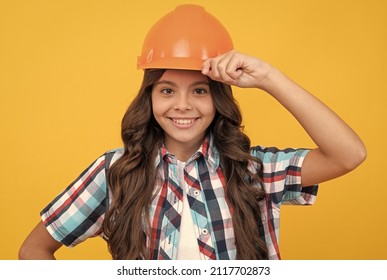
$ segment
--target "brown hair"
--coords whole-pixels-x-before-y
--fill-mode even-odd
[[[149,253],[146,248],[145,237],[150,228],[149,215],[149,209],[156,177],[155,160],[163,135],[163,131],[153,117],[151,99],[152,86],[160,79],[165,70],[145,70],[143,81],[138,94],[127,110],[123,118],[121,134],[124,146],[124,154],[109,169],[107,179],[112,195],[112,202],[104,220],[103,227],[113,259],[149,259]],[[250,155],[250,140],[242,131],[242,117],[229,85],[210,80],[210,88],[217,113],[209,129],[214,137],[214,144],[220,152],[220,163],[226,179],[226,196],[233,209],[232,216],[237,252],[237,259],[267,259],[267,248],[265,242],[259,236],[258,225],[260,221],[259,201],[264,198],[264,190],[253,185],[261,184],[261,175],[262,163]],[[256,162],[259,170],[257,174],[251,172],[247,169],[249,162]]]

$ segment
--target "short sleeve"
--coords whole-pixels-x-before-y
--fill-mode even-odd
[[[266,193],[272,202],[279,206],[282,204],[309,205],[314,204],[317,195],[318,185],[302,187],[301,182],[301,172],[303,160],[310,150],[306,149],[294,149],[290,148],[281,150],[274,147],[265,148],[267,147],[258,146],[251,149],[251,154],[257,157],[262,161],[263,167],[263,185]]]
[[[109,165],[116,152],[107,152],[96,160],[72,183],[40,212],[42,221],[53,238],[67,246],[72,247],[80,243],[88,238],[97,236],[102,233],[102,225],[105,213],[107,209],[109,200],[109,193],[106,181],[106,171]]]

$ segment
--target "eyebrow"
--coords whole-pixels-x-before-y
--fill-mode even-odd
[[[157,82],[153,85],[156,86],[160,84],[168,84],[168,85],[176,87],[177,85],[177,84],[171,81],[167,80],[161,80]],[[209,82],[205,81],[197,81],[193,83],[189,86],[191,87],[200,85],[204,85],[209,86]]]

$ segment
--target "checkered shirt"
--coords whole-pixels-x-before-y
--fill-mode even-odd
[[[186,162],[184,170],[184,179],[187,186],[187,196],[194,225],[193,229],[196,236],[201,259],[236,259],[235,239],[230,209],[224,193],[225,180],[219,161],[219,153],[213,144],[211,134],[204,142],[198,151]],[[123,155],[123,148],[107,152],[100,157],[92,164],[71,184],[48,205],[41,212],[41,217],[47,229],[53,238],[67,246],[74,246],[89,238],[102,235],[102,223],[109,204],[109,192],[106,181],[106,174],[108,167]],[[280,206],[285,203],[302,205],[314,203],[317,193],[318,186],[301,187],[301,170],[302,162],[309,150],[301,149],[287,149],[283,150],[258,146],[251,149],[251,154],[261,159],[263,163],[263,186],[266,193],[266,198],[260,202],[261,220],[259,227],[261,231],[261,236],[266,242],[269,254],[269,259],[280,259],[279,246],[279,232]],[[150,210],[151,233],[147,238],[147,245],[152,259],[176,259],[179,239],[181,218],[183,206],[183,190],[180,184],[176,157],[161,147],[155,163],[158,173],[154,190],[154,198],[151,203]],[[249,169],[254,172],[257,166],[250,164]]]

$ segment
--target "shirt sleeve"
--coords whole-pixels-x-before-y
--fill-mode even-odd
[[[111,153],[106,153],[93,162],[81,175],[41,211],[41,218],[48,231],[54,239],[62,243],[67,246],[72,247],[80,243],[88,238],[97,236],[102,233],[102,224],[108,204],[108,194],[106,180],[107,161],[112,157]]]
[[[305,187],[301,187],[301,174],[302,164],[305,157],[311,150],[305,149],[294,149],[290,148],[282,150],[274,147],[267,147],[257,146],[252,149],[251,154],[257,157],[262,161],[263,167],[263,186],[267,195],[271,201],[279,206],[282,204],[307,205],[314,204],[317,195],[318,185],[314,185]]]

